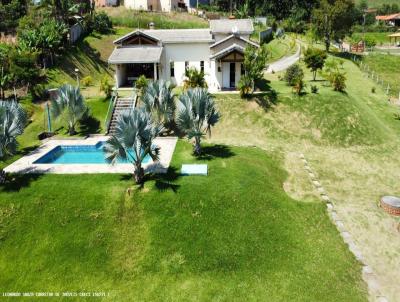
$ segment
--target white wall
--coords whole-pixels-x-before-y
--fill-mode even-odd
[[[206,80],[209,85],[214,77],[214,71],[215,70],[211,69],[212,65],[209,58],[210,56],[210,52],[209,43],[195,43],[191,44],[168,44],[164,45],[164,53],[162,65],[162,78],[170,80],[170,62],[174,62],[175,76],[172,80],[179,86],[183,84],[184,77],[185,73],[185,61],[189,61],[189,67],[195,67],[200,71],[200,62],[204,60],[204,71],[206,76]]]
[[[126,77],[126,70],[124,65],[117,65],[116,68],[115,74],[116,86],[118,88],[125,83],[122,82],[125,81]]]
[[[140,10],[140,9],[145,10],[149,9],[148,8],[148,1],[146,0],[125,0],[124,2],[124,6],[128,8]]]

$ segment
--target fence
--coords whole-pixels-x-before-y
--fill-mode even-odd
[[[382,77],[380,77],[378,73],[371,68],[370,67],[370,66],[363,62],[361,58],[355,55],[353,55],[352,57],[351,55],[351,60],[358,65],[366,77],[371,79],[383,88],[385,92],[390,98],[394,98],[399,100],[400,102],[400,87],[395,87],[391,86],[389,82],[385,81]]]

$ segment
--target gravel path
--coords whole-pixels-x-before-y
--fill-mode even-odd
[[[301,50],[300,45],[297,45],[297,50],[295,54],[290,56],[283,57],[283,58],[277,61],[272,63],[268,66],[267,73],[277,72],[285,70],[298,61],[299,61],[300,57]]]

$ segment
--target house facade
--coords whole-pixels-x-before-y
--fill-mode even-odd
[[[169,12],[174,11],[180,9],[187,10],[187,8],[185,0],[125,0],[124,2],[124,6],[128,8],[137,10],[154,11]]]
[[[247,46],[260,47],[257,43],[250,41],[250,35],[254,30],[252,21],[248,19],[238,20],[210,20],[210,27],[206,29],[145,30],[136,30],[114,41],[115,48],[108,61],[110,65],[115,65],[115,76],[116,88],[132,87],[136,79],[141,75],[153,80],[162,79],[171,81],[178,86],[182,86],[185,79],[185,70],[192,67],[204,71],[207,84],[211,93],[225,89],[235,89],[241,77],[244,73],[243,63],[244,59],[244,51]]]

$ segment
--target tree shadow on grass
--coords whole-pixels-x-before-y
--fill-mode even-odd
[[[80,126],[80,133],[84,135],[96,134],[100,133],[100,121],[92,116],[93,115],[86,115],[88,116],[84,116],[79,122]]]
[[[29,187],[31,183],[37,180],[44,175],[42,174],[32,173],[28,173],[29,171],[24,172],[20,174],[8,174],[6,180],[5,184],[0,185],[0,190],[4,191],[5,192],[17,192],[21,190],[22,188]]]
[[[198,158],[196,159],[203,160],[212,160],[216,158],[229,158],[235,155],[235,153],[231,151],[230,147],[223,145],[212,145],[210,146],[206,146],[202,147],[201,155],[196,157]]]

